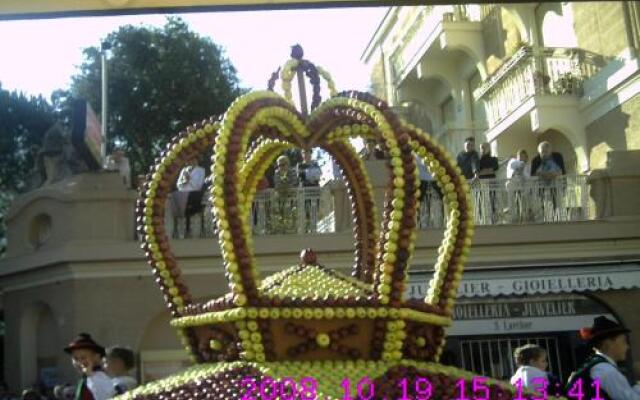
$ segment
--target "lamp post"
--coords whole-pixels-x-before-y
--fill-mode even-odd
[[[102,134],[101,153],[102,163],[104,163],[106,159],[107,142],[108,106],[108,81],[107,58],[107,52],[111,47],[111,43],[104,41],[101,44],[101,73],[102,77],[101,84],[101,124]]]

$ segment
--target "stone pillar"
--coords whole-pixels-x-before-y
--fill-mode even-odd
[[[335,230],[337,232],[342,232],[352,230],[352,220],[350,202],[345,182],[340,180],[335,180],[328,184],[332,194],[334,216]]]
[[[625,217],[640,216],[640,150],[629,150],[625,151],[611,151],[607,153],[607,167],[603,169],[597,169],[590,172],[588,180],[590,187],[591,216],[596,218]]]
[[[347,191],[345,183],[341,181],[335,181],[330,183],[331,191],[333,196],[335,224],[336,232],[350,231],[353,225],[350,200]],[[377,209],[379,221],[381,218],[385,193],[389,179],[389,170],[385,160],[372,160],[370,161],[364,161],[364,163],[369,179],[373,188],[373,194]]]

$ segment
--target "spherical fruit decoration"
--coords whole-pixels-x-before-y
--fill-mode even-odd
[[[443,369],[435,362],[444,344],[444,327],[451,325],[451,313],[473,229],[468,188],[451,158],[422,131],[399,120],[386,103],[368,94],[353,91],[336,94],[329,73],[303,59],[302,48],[294,48],[292,58],[281,72],[285,98],[271,92],[252,92],[239,97],[219,121],[211,119],[190,127],[173,140],[149,175],[136,210],[144,242],[142,246],[174,317],[171,323],[179,331],[198,365],[157,385],[144,386],[124,396],[129,399],[241,398],[245,378],[255,379],[256,388],[267,375],[277,381],[288,376],[318,376],[317,387],[305,387],[317,398],[340,398],[340,378],[369,376],[381,383],[381,398],[399,398],[397,380],[407,375],[413,382],[421,375],[451,386],[461,377],[471,383],[471,374],[451,368]],[[261,279],[253,247],[251,219],[258,183],[271,163],[284,149],[322,147],[341,165],[351,206],[355,242],[354,278],[320,265],[316,253],[310,248],[301,251],[298,264]],[[211,205],[216,221],[225,273],[231,293],[199,304],[192,301],[163,227],[165,198],[187,160],[204,152],[213,143]],[[404,300],[403,296],[410,260],[415,248],[419,180],[415,157],[421,158],[442,190],[448,216],[445,241],[439,250],[434,278],[425,302]],[[390,183],[382,221],[378,222],[372,185],[368,182],[366,167],[348,142],[356,136],[375,140],[389,155]],[[290,83],[296,73],[306,73],[313,86],[311,113],[307,118],[293,107]],[[332,98],[319,104],[319,77],[326,79]],[[434,398],[453,398],[452,390],[440,388]],[[272,76],[268,88],[275,88],[276,74]]]
[[[310,248],[309,248],[302,250],[300,254],[300,264],[303,265],[316,265],[317,263],[317,256],[314,250]]]

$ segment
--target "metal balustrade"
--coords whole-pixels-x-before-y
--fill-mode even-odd
[[[333,205],[330,190],[318,187],[306,187],[304,188],[270,189],[257,192],[253,202],[249,218],[254,235],[285,234],[325,233],[335,231],[332,210]],[[216,237],[216,223],[211,209],[211,205],[205,195],[203,199],[203,212],[191,216],[188,225],[186,218],[175,218],[168,213],[166,217],[166,230],[174,239],[193,238],[209,238]]]
[[[473,204],[475,225],[517,224],[567,222],[585,220],[589,218],[589,200],[586,176],[580,175],[566,175],[550,180],[546,180],[538,178],[490,179],[476,180],[471,182],[471,196]],[[439,228],[444,226],[447,214],[439,195],[433,188],[429,187],[421,203],[418,224],[421,228]]]
[[[535,95],[564,95],[581,96],[584,81],[594,75],[605,65],[606,61],[603,57],[582,49],[574,48],[536,48],[528,46],[523,46],[474,92],[475,101],[481,99],[486,100],[488,122],[490,127],[495,126],[507,117],[528,99]]]
[[[492,179],[475,180],[470,182],[472,200],[476,225],[524,224],[567,222],[585,220],[589,218],[589,202],[587,177],[583,175],[566,175],[550,180],[536,178]],[[292,188],[285,190],[267,189],[257,193],[250,212],[250,222],[254,235],[331,233],[336,232],[333,194],[329,188],[311,187],[307,188]],[[186,219],[174,219],[169,213],[166,217],[166,229],[174,239],[193,238],[212,238],[217,236],[215,223],[209,202],[205,197],[203,211],[191,217],[188,230]],[[422,229],[431,228],[441,228],[445,226],[448,211],[439,193],[433,185],[428,185],[421,198],[416,224]],[[349,226],[342,230],[350,230]]]

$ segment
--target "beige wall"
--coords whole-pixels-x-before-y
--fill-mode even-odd
[[[622,2],[613,1],[609,2],[579,2],[573,3],[574,11],[574,26],[576,33],[578,43],[578,47],[591,51],[600,55],[613,57],[617,55],[629,46],[625,24],[625,18]]]
[[[377,57],[375,62],[373,63],[371,75],[371,89],[372,93],[383,100],[388,101],[387,97],[386,84],[384,62],[382,57]]]
[[[24,289],[5,291],[3,297],[7,334],[5,338],[6,359],[5,372],[8,381],[13,388],[32,384],[38,360],[43,358],[43,345],[47,357],[53,354],[62,380],[73,381],[76,377],[67,356],[61,351],[64,345],[79,332],[88,331],[103,345],[120,344],[130,346],[137,351],[154,352],[181,348],[169,321],[160,290],[156,286],[147,268],[141,259],[137,261],[112,261],[110,269],[119,273],[129,270],[128,276],[108,277],[108,269],[101,265],[84,264],[47,267],[64,271],[75,271],[76,278],[63,278]],[[468,269],[483,266],[495,267],[522,264],[563,262],[600,259],[607,260],[634,256],[640,246],[639,221],[526,226],[478,227]],[[255,243],[261,249],[268,247],[272,253],[260,257],[263,276],[292,264],[304,242],[312,241],[319,254],[320,261],[330,267],[340,267],[346,272],[353,254],[347,234],[334,235],[319,235],[317,239],[289,240],[285,237],[273,238],[271,243]],[[207,299],[227,292],[226,281],[215,257],[207,258],[189,258],[182,261],[187,284],[195,298]],[[613,309],[630,329],[640,333],[640,322],[632,305],[640,301],[640,290],[600,293],[600,298]],[[412,265],[421,267],[433,265],[437,253],[436,248],[442,236],[442,230],[420,231]],[[56,322],[53,330],[39,331],[38,327],[43,319]],[[33,312],[47,309],[49,315],[27,324]],[[636,336],[632,336],[636,364],[640,359],[640,345]],[[32,281],[35,273],[24,273],[20,279],[26,283]]]
[[[162,295],[143,261],[136,263],[140,269],[140,274],[126,277],[108,277],[53,281],[24,290],[11,290],[3,294],[4,309],[7,332],[5,339],[5,376],[16,388],[35,384],[38,360],[53,358],[64,381],[74,381],[75,375],[68,358],[62,348],[80,332],[88,332],[100,343],[106,346],[120,344],[139,350],[174,349],[180,347],[176,334],[169,325]],[[186,281],[195,297],[204,298],[216,297],[227,292],[226,281],[221,271],[212,267],[209,275],[195,274],[186,277]],[[76,265],[71,268],[85,268],[91,265]],[[189,269],[188,261],[183,268]]]
[[[607,152],[613,150],[635,150],[640,149],[640,95],[637,95],[628,101],[617,107],[600,118],[591,124],[587,126],[586,130],[588,147],[590,155],[590,165],[591,169],[602,168],[606,168]]]
[[[490,75],[508,58],[515,53],[522,43],[522,35],[518,28],[515,15],[503,7],[495,7],[482,22],[485,48],[487,71]]]

